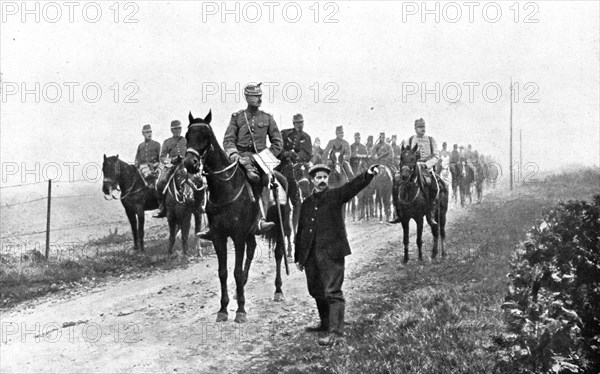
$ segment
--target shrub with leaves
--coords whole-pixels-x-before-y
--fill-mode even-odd
[[[508,294],[503,305],[507,332],[495,338],[501,358],[496,371],[515,373],[547,372],[560,373],[600,373],[600,195],[596,195],[592,205],[584,201],[572,201],[561,203],[547,214],[543,221],[529,231],[528,239],[518,247],[511,261],[511,270],[508,275],[510,282]]]

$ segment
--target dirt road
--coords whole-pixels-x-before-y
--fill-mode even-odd
[[[291,275],[283,277],[285,301],[277,303],[272,301],[274,290],[274,260],[269,258],[266,244],[260,243],[246,290],[248,324],[232,323],[237,305],[233,298],[234,288],[232,260],[229,261],[230,323],[214,323],[219,305],[220,291],[217,275],[217,261],[214,255],[194,262],[186,268],[154,274],[146,277],[110,281],[101,286],[77,295],[55,295],[17,307],[2,315],[2,337],[0,370],[4,373],[13,372],[40,373],[44,372],[63,373],[83,372],[88,373],[142,372],[147,373],[169,372],[224,373],[237,372],[259,358],[263,349],[273,343],[275,337],[285,337],[316,321],[316,312],[312,300],[306,290],[304,274],[290,264]],[[401,226],[376,223],[349,223],[347,227],[353,254],[347,258],[347,274],[344,289],[349,301],[347,319],[355,319],[352,313],[353,287],[362,281],[353,276],[366,263],[377,261],[371,249],[380,248],[398,251],[398,267],[401,262],[400,250],[401,242]],[[431,234],[427,231],[424,237],[424,256],[430,256]],[[414,260],[415,240],[411,238],[411,255]],[[449,225],[459,211],[455,211],[449,215]]]

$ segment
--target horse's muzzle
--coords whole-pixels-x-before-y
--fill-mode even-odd
[[[200,165],[199,158],[195,155],[188,153],[185,158],[184,163],[184,165],[188,173],[194,174],[200,171]]]

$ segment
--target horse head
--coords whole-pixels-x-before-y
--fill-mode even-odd
[[[188,118],[189,122],[188,130],[185,136],[187,143],[187,149],[184,164],[188,172],[195,174],[200,171],[202,164],[206,157],[208,151],[211,147],[215,138],[214,134],[210,125],[212,117],[212,112],[210,111],[204,119],[198,118],[194,118],[190,110]]]
[[[115,191],[120,191],[119,183],[120,177],[120,162],[118,158],[118,155],[109,157],[108,158],[105,154],[104,157],[102,169],[104,177],[103,178],[103,183],[102,190],[105,196],[104,196],[106,200],[115,199],[119,198],[113,195]]]
[[[414,172],[417,165],[417,162],[421,154],[418,151],[418,145],[416,144],[412,148],[403,145],[401,149],[400,166],[400,173],[402,181],[407,181]]]

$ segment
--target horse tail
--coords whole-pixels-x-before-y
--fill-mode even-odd
[[[291,226],[289,218],[291,209],[289,204],[279,204],[277,201],[277,205],[273,205],[268,207],[266,221],[275,223],[275,228],[271,230],[264,235],[270,246],[277,245],[284,245],[284,236],[291,236]],[[280,220],[277,206],[278,204],[281,211],[281,215],[283,222]],[[281,228],[283,225],[283,233],[282,235]]]

